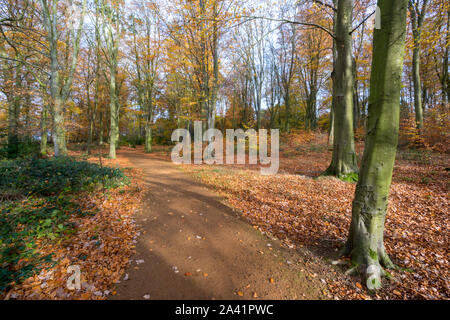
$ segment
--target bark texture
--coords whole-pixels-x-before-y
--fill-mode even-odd
[[[414,92],[414,103],[416,122],[418,128],[421,129],[423,128],[423,112],[422,89],[422,85],[420,73],[420,44],[422,31],[422,27],[426,12],[427,8],[428,0],[423,0],[421,9],[419,6],[419,0],[409,0],[409,7],[411,24],[413,35],[413,40],[414,44],[412,62],[412,73]]]
[[[383,236],[388,199],[398,141],[401,79],[405,46],[407,0],[379,0],[378,5],[381,11],[381,29],[374,31],[373,63],[372,64],[367,135],[362,166],[353,204],[352,220],[348,240],[344,249],[344,255],[350,255],[355,266],[361,267],[367,276],[367,286],[371,289],[378,289],[381,285],[381,277],[384,273],[382,267],[391,268],[395,267],[385,251]]]
[[[340,176],[344,176],[358,172],[354,141],[353,114],[353,87],[354,83],[352,65],[352,37],[351,33],[352,27],[352,22],[353,0],[338,0],[335,24],[336,58],[333,79],[334,136],[332,161],[325,174]]]

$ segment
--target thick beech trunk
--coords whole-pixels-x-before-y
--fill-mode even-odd
[[[384,272],[382,267],[390,268],[394,267],[385,250],[383,237],[388,199],[398,141],[401,79],[405,46],[407,0],[378,0],[381,13],[381,29],[374,31],[374,41],[369,104],[369,113],[366,142],[362,166],[353,204],[352,220],[348,240],[344,249],[344,255],[350,255],[354,265],[361,268],[367,275],[367,286],[371,289],[378,289],[381,285],[381,276]]]
[[[353,116],[353,87],[354,83],[352,65],[352,37],[351,33],[352,27],[352,22],[353,0],[338,0],[337,5],[337,13],[335,31],[336,51],[337,55],[336,60],[333,78],[334,82],[333,86],[334,127],[334,136],[332,161],[325,174],[335,175],[339,177],[358,172],[354,141]]]

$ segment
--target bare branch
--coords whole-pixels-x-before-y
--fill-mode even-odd
[[[372,16],[377,12],[375,11],[372,12],[372,13],[363,19],[363,21],[361,21],[354,29],[353,27],[353,31],[352,29],[350,33],[351,34],[355,31],[362,25]]]
[[[248,21],[256,19],[265,19],[265,20],[291,24],[309,26],[317,28],[325,32],[329,35],[334,39],[336,38],[332,31],[331,31],[325,27],[314,23],[295,21],[296,20],[282,19],[272,18],[260,16],[243,16],[243,18],[247,18],[249,20]]]

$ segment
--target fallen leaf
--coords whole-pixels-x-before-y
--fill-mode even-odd
[[[402,296],[401,292],[400,292],[397,290],[393,290],[393,293],[398,296]]]

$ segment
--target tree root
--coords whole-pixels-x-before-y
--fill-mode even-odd
[[[383,247],[378,250],[378,254],[372,255],[369,253],[362,254],[362,253],[356,254],[352,247],[352,244],[349,240],[342,248],[339,253],[340,258],[332,263],[334,265],[345,264],[344,260],[341,260],[342,257],[351,257],[353,266],[344,273],[347,275],[353,275],[359,273],[365,278],[366,285],[369,290],[377,290],[381,288],[381,278],[390,276],[383,268],[396,270],[398,268],[392,261]]]

